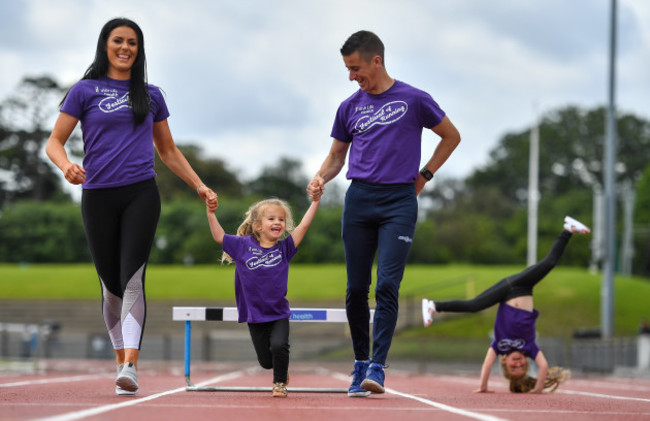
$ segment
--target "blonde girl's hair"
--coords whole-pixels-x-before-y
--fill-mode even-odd
[[[501,363],[502,370],[505,378],[509,380],[509,390],[513,393],[527,393],[534,389],[534,388],[538,379],[527,375],[517,378],[510,376],[507,370],[507,366],[504,359]],[[544,384],[544,390],[552,394],[560,385],[570,379],[571,375],[570,370],[559,367],[553,367],[548,370]],[[528,369],[528,360],[526,364],[526,369]]]
[[[295,227],[291,210],[289,204],[285,201],[276,197],[272,197],[255,203],[251,205],[245,214],[244,220],[237,230],[236,235],[239,236],[246,236],[253,235],[259,242],[260,236],[259,232],[255,229],[255,225],[261,222],[265,211],[268,207],[275,206],[281,207],[285,214],[285,237],[291,234]],[[232,257],[224,252],[222,255],[222,263],[225,262],[232,263],[233,261]]]

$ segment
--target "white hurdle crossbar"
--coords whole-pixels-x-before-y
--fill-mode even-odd
[[[191,340],[191,321],[238,321],[238,312],[236,307],[173,307],[173,321],[185,321],[185,336],[184,359],[185,378],[187,384],[186,391],[227,391],[270,392],[272,387],[199,387],[193,384],[190,378]],[[346,309],[318,308],[292,308],[289,321],[294,322],[321,322],[338,323],[347,322]],[[298,388],[294,387],[287,390],[294,392],[339,393],[347,393],[347,389],[339,388]],[[370,309],[370,320],[372,323],[374,316],[374,309]]]

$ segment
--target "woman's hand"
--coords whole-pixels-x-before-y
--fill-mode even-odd
[[[70,184],[76,185],[84,183],[86,178],[86,173],[85,169],[78,165],[79,164],[70,163],[63,171],[65,178]]]

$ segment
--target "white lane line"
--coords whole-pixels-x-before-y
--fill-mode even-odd
[[[180,392],[184,392],[187,388],[181,387],[145,397],[127,401],[117,404],[106,405],[79,411],[71,412],[51,417],[39,418],[38,421],[70,421],[92,416],[122,408],[136,405],[162,397]],[[213,378],[197,384],[199,387],[207,385],[237,378],[245,374],[245,371],[240,370]]]
[[[625,396],[613,395],[597,393],[576,391],[568,390],[562,389],[564,390],[558,390],[554,393],[559,393],[577,395],[610,399],[621,400],[628,400],[646,402],[650,402],[650,399]]]
[[[618,411],[604,411],[582,410],[564,410],[542,409],[533,410],[525,409],[485,408],[487,409],[476,408],[476,410],[485,410],[489,412],[502,413],[509,413],[519,417],[518,419],[523,419],[522,417],[527,414],[536,415],[543,414],[547,415],[547,418],[553,415],[560,417],[564,415],[590,415],[593,419],[594,416],[603,417],[607,416],[614,417],[613,419],[620,419],[616,417],[634,417],[631,419],[642,419],[638,417],[649,416],[650,412],[639,412],[635,410],[631,410],[626,412]],[[556,418],[560,420],[564,418]]]
[[[554,415],[577,415],[582,414],[604,416],[623,417],[627,416],[644,417],[650,416],[650,411],[641,412],[631,409],[628,411],[600,411],[596,412],[589,410],[532,409],[480,408],[475,408],[474,411],[481,411],[513,415],[530,414],[536,415],[541,414]],[[226,409],[246,409],[267,410],[277,408],[277,405],[271,405],[229,404],[216,402],[208,404],[148,403],[141,406],[143,408],[151,408],[155,409],[166,408],[178,409],[187,408]],[[418,407],[390,406],[392,407],[368,408],[363,408],[363,412],[380,412],[384,413],[393,412],[402,413],[402,411],[422,412],[427,411],[434,411],[430,408],[426,407]],[[358,405],[334,405],[336,406],[317,408],[321,412],[342,412],[357,411],[362,408]],[[282,409],[286,411],[297,411],[314,410],[314,405],[293,405]],[[5,406],[10,407],[33,407],[34,403],[27,402],[23,403],[4,403],[0,402],[0,409]],[[87,406],[87,404],[73,403],[63,403],[59,402],[46,404],[49,407],[54,407]],[[336,414],[330,414],[336,418]]]
[[[394,390],[389,388],[385,388],[386,392],[390,393],[410,399],[412,399],[431,406],[453,413],[475,419],[483,421],[502,421],[505,419],[487,415],[473,412],[450,406],[426,399],[419,397]]]
[[[636,384],[633,382],[624,383],[622,382],[612,382],[610,383],[598,381],[575,379],[571,379],[569,383],[573,386],[583,386],[592,388],[597,387],[604,389],[609,389],[629,391],[639,391],[641,392],[650,391],[650,382],[646,385],[640,384]]]
[[[504,419],[488,415],[477,413],[454,407],[430,400],[388,388],[385,388],[386,392],[400,396],[409,399],[415,400],[421,403],[452,413],[483,421],[503,421]],[[343,381],[349,381],[349,376],[334,372],[331,376]]]
[[[36,380],[29,380],[21,381],[17,382],[5,383],[0,384],[0,388],[37,385],[42,384],[61,383],[81,381],[104,378],[109,377],[108,373],[103,375],[84,375],[64,377],[53,378],[49,378]]]

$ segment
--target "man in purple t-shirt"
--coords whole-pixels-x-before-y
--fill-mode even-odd
[[[351,36],[340,50],[351,81],[357,81],[360,89],[342,103],[337,112],[331,135],[333,142],[328,156],[306,190],[313,197],[323,191],[324,185],[340,172],[350,151],[347,176],[352,182],[346,194],[342,224],[342,235],[345,249],[347,272],[346,310],[351,333],[355,357],[353,380],[347,396],[361,397],[384,392],[384,369],[398,315],[398,295],[407,256],[411,246],[417,217],[417,196],[436,171],[440,168],[460,142],[460,135],[450,120],[429,94],[390,77],[384,66],[384,47],[382,41],[372,32],[360,31]],[[370,355],[368,294],[375,253],[377,258],[376,308],[374,322],[372,359]],[[421,153],[421,140],[423,129],[432,129],[441,139],[433,154],[419,172]]]

